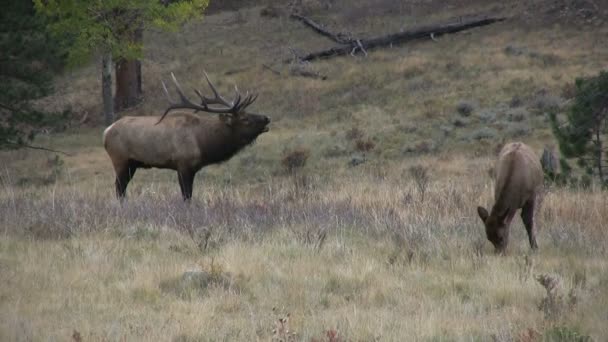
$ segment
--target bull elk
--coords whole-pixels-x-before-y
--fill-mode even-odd
[[[151,116],[126,116],[115,122],[104,131],[103,138],[104,146],[112,162],[116,176],[115,184],[117,197],[121,199],[125,197],[127,186],[138,168],[154,168],[176,170],[183,200],[188,200],[192,197],[193,183],[196,173],[205,166],[226,161],[243,148],[255,141],[260,134],[267,132],[270,119],[264,115],[250,113],[245,110],[256,100],[257,96],[247,93],[243,98],[235,86],[235,98],[230,102],[220,95],[205,72],[205,77],[214,97],[207,97],[195,88],[195,92],[201,100],[200,104],[194,103],[186,97],[178,81],[172,72],[172,79],[179,96],[180,102],[173,101],[164,82],[160,82],[169,101],[169,106],[161,117]],[[171,110],[188,109],[195,112],[180,112],[166,116]],[[193,114],[200,111],[217,115],[200,116]]]
[[[539,159],[528,146],[520,142],[506,144],[501,151],[495,169],[495,202],[489,214],[484,207],[477,207],[478,213],[485,226],[487,238],[494,246],[498,252],[504,252],[508,243],[510,224],[517,210],[521,208],[521,216],[528,235],[530,245],[533,250],[538,248],[535,233],[534,218],[535,206],[543,186],[543,172]]]

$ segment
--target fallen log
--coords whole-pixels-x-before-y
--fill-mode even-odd
[[[331,32],[325,28],[320,24],[317,23],[311,19],[303,16],[293,12],[290,16],[292,18],[300,21],[318,33],[329,38],[333,41],[340,44],[349,44],[354,41],[346,35],[342,33],[338,33],[336,34]]]
[[[504,17],[491,17],[483,18],[471,19],[448,24],[440,25],[427,26],[408,31],[400,32],[378,37],[366,39],[354,39],[347,44],[332,47],[328,49],[311,53],[298,58],[303,61],[310,61],[323,58],[329,58],[349,54],[353,54],[359,50],[363,52],[366,50],[387,46],[397,45],[416,40],[425,39],[434,39],[442,35],[455,33],[474,28],[488,25],[506,20]]]

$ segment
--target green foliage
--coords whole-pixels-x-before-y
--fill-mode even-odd
[[[63,60],[56,43],[45,31],[46,20],[37,16],[32,3],[25,1],[19,1],[1,5],[3,9],[0,13],[0,66],[0,149],[17,148],[33,138],[38,128],[55,124],[60,117],[42,111],[33,107],[31,101],[49,94],[52,90],[51,83],[54,72],[61,69]]]
[[[129,39],[124,39],[132,36],[137,29],[153,27],[168,30],[175,30],[186,21],[200,16],[210,0],[188,0],[180,1],[146,0],[106,0],[102,1],[88,0],[34,0],[37,11],[53,19],[53,23],[48,27],[54,36],[61,38],[63,48],[68,54],[68,65],[78,65],[88,62],[93,55],[102,52],[111,52],[115,58],[135,59],[141,57],[143,47]]]
[[[581,334],[577,329],[565,326],[560,326],[558,327],[554,327],[546,331],[543,335],[543,341],[550,342],[591,342],[594,340],[588,335]]]
[[[604,185],[608,180],[607,170],[608,148],[606,141],[608,137],[608,72],[604,71],[594,77],[576,79],[575,85],[576,89],[574,101],[566,115],[566,122],[563,124],[559,122],[557,112],[550,113],[550,121],[555,136],[558,141],[561,152],[565,158],[575,158],[579,169],[583,171],[589,176],[597,176]],[[569,172],[571,168],[567,160],[563,158],[562,167]]]

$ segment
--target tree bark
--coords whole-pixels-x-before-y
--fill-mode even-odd
[[[602,166],[603,160],[603,152],[601,136],[600,132],[601,128],[601,120],[598,120],[598,124],[596,130],[596,137],[597,159],[597,163],[598,173],[600,180],[601,183],[604,184],[604,179],[603,164]]]
[[[141,70],[141,62],[138,60],[131,60],[121,59],[116,64],[116,91],[114,105],[116,112],[118,112],[132,107],[139,103],[142,97]]]
[[[109,126],[114,122],[114,109],[112,91],[112,56],[111,52],[105,52],[102,57],[102,87],[103,109],[105,124]]]
[[[141,61],[136,59],[134,60],[120,59],[116,64],[116,92],[114,102],[114,109],[118,112],[132,107],[138,104],[142,98],[142,84]],[[130,39],[135,44],[141,44],[143,39],[143,30],[138,28]]]

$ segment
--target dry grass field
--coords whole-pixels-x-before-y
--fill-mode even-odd
[[[328,1],[333,5],[328,11],[310,5],[308,14],[332,27],[364,35],[379,34],[477,12],[506,14],[512,18],[506,22],[438,39],[369,52],[369,56],[337,58],[306,65],[282,64],[292,49],[309,52],[332,44],[287,17],[260,17],[261,6],[216,12],[176,33],[147,32],[144,65],[145,102],[127,115],[160,115],[166,106],[159,85],[173,70],[186,88],[201,87],[203,68],[224,91],[234,84],[260,92],[253,109],[273,117],[272,129],[230,161],[204,169],[196,178],[193,203],[182,204],[175,172],[140,170],[129,187],[127,201],[121,204],[114,198],[113,171],[101,143],[98,65],[67,72],[57,80],[57,94],[41,103],[52,108],[70,105],[77,115],[88,113],[90,123],[36,138],[35,144],[71,152],[70,157],[23,149],[0,154],[0,341],[525,341],[604,341],[608,340],[608,194],[593,186],[589,189],[548,187],[537,215],[539,251],[531,254],[522,220],[514,219],[508,253],[504,256],[495,255],[475,210],[478,205],[491,205],[493,184],[489,174],[498,145],[511,140],[526,141],[538,151],[553,142],[545,112],[566,106],[570,84],[577,76],[592,75],[608,65],[608,25],[600,18],[579,21],[578,14],[564,17],[516,2],[464,1],[439,11],[425,2],[378,1],[374,8],[364,2]],[[286,172],[285,156],[298,152],[309,157],[297,172]],[[291,75],[299,67],[328,76],[326,80]],[[400,4],[381,11],[381,4]]]

